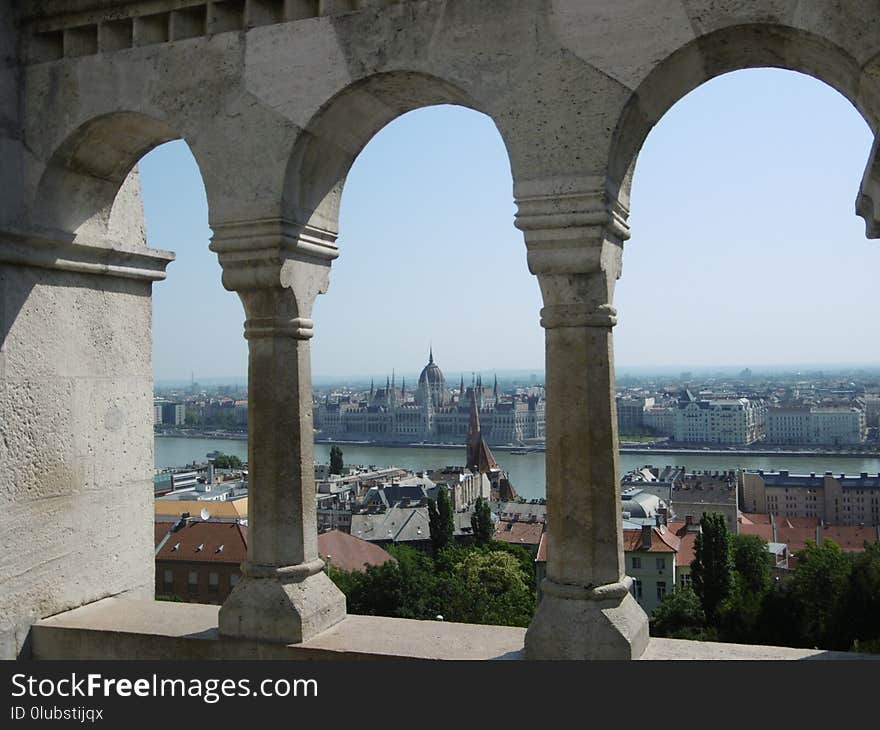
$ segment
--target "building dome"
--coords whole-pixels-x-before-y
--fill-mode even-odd
[[[432,403],[436,406],[445,405],[447,398],[446,385],[444,376],[438,365],[433,361],[433,352],[431,348],[429,355],[429,362],[423,369],[419,377],[418,400],[424,402],[424,397],[427,393],[431,394]]]
[[[440,369],[433,360],[433,353],[431,348],[429,355],[429,363],[423,369],[419,378],[419,384],[434,385],[443,385],[445,388],[445,379]]]

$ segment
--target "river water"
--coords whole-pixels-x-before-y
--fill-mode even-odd
[[[838,474],[880,473],[880,458],[828,456],[790,456],[715,455],[695,453],[686,455],[625,453],[620,456],[621,473],[646,464],[683,466],[690,470],[761,469],[770,470],[787,469],[793,473],[821,473],[828,471]],[[465,457],[465,449],[390,447],[355,445],[342,445],[343,457],[346,464],[402,467],[410,469],[431,469],[448,465],[463,465]],[[182,466],[194,461],[205,462],[207,453],[216,450],[247,460],[247,442],[243,440],[205,439],[170,437],[156,437],[155,442],[155,467]],[[545,454],[540,452],[525,454],[496,451],[495,456],[501,467],[509,473],[511,481],[519,494],[528,499],[545,497]],[[330,444],[315,444],[315,460],[328,464]]]

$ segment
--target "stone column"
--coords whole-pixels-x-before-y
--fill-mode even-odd
[[[545,330],[546,383],[547,575],[542,584],[543,597],[526,637],[526,656],[536,659],[624,659],[640,657],[647,645],[649,619],[630,593],[632,581],[624,575],[612,331],[617,315],[612,305],[614,284],[620,273],[623,242],[628,236],[625,209],[605,192],[602,181],[557,180],[517,185],[518,226],[525,232],[530,270],[538,276],[544,302],[540,320]]]
[[[331,240],[284,221],[260,221],[216,226],[211,248],[220,254],[224,286],[238,292],[246,311],[245,333],[249,349],[248,392],[249,448],[248,560],[241,566],[244,576],[220,609],[219,628],[222,635],[287,643],[303,642],[345,618],[345,598],[323,571],[324,563],[318,557],[314,473],[312,402],[309,341],[314,330],[310,314],[315,297],[327,289],[330,262],[337,252]]]

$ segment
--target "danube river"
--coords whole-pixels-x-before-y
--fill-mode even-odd
[[[620,467],[622,472],[647,464],[684,466],[689,470],[758,469],[770,470],[787,469],[793,473],[821,473],[828,471],[838,474],[880,473],[880,458],[828,456],[790,456],[717,455],[695,452],[687,455],[623,453],[620,457]],[[404,448],[357,445],[342,445],[345,463],[378,466],[396,466],[411,469],[431,469],[448,465],[463,465],[465,457],[464,446],[460,449],[408,447]],[[247,460],[247,441],[167,437],[156,437],[155,442],[155,467],[182,466],[194,461],[205,462],[207,453],[215,450]],[[501,467],[509,473],[511,481],[520,495],[528,499],[545,497],[545,453],[520,454],[498,451],[494,454]],[[315,458],[318,462],[329,463],[330,444],[315,444]]]

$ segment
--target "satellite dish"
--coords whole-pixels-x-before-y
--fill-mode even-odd
[[[207,508],[202,508],[201,512],[200,513],[201,520],[206,521],[210,518],[210,514]]]

